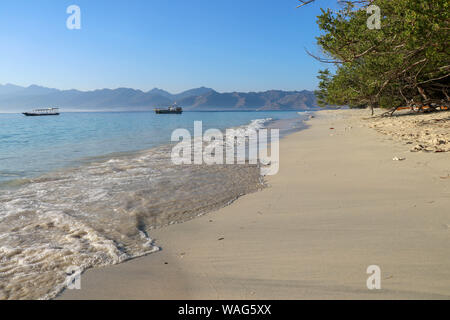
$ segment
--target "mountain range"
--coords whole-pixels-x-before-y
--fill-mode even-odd
[[[202,87],[189,90],[176,94],[172,94],[164,90],[156,88],[146,92],[130,88],[102,89],[90,91],[68,90],[61,90],[34,85],[24,87],[11,84],[0,85],[0,112],[21,112],[36,108],[59,107],[68,111],[82,110],[87,111],[132,111],[151,110],[155,107],[164,107],[176,102],[186,110],[191,111],[241,111],[264,110],[312,110],[317,108],[316,99],[312,91],[290,91],[272,90],[261,92],[240,92],[220,93],[210,88]]]

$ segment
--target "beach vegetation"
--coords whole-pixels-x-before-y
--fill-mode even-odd
[[[367,106],[373,111],[374,107],[388,109],[387,115],[392,115],[397,109],[406,107],[415,110],[447,110],[450,106],[449,78],[450,74],[450,6],[449,0],[369,0],[365,1],[341,1],[337,10],[323,9],[317,21],[322,34],[316,38],[322,56],[310,55],[322,62],[330,64],[330,68],[320,71],[318,77],[320,81],[316,95],[319,106],[346,105],[353,107]],[[373,11],[365,10],[370,6],[378,6],[380,14],[380,28],[369,28],[368,18],[373,19]],[[300,1],[305,5],[314,1]]]

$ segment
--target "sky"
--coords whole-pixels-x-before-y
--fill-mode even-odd
[[[330,0],[318,0],[318,4],[313,4],[296,10],[297,0],[115,0],[1,0],[0,5],[0,84],[10,83],[25,86],[33,84],[54,88],[88,90],[107,88],[129,87],[146,91],[156,87],[175,93],[201,86],[211,87],[221,92],[278,90],[314,90],[317,86],[317,71],[326,67],[309,56],[305,51],[319,52],[314,38],[320,33],[315,19],[320,12],[320,7],[329,4]],[[70,30],[66,27],[67,9],[71,5],[79,5],[81,12],[81,30]]]

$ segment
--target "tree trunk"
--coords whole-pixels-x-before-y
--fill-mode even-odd
[[[371,116],[375,115],[374,114],[374,108],[372,102],[371,104],[370,102],[369,107],[371,111]]]

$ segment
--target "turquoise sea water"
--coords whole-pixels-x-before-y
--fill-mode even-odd
[[[180,115],[159,115],[149,112],[135,113],[65,113],[53,117],[27,117],[16,114],[0,114],[0,299],[21,299],[52,298],[65,288],[68,270],[85,270],[89,268],[114,264],[159,250],[151,238],[153,229],[185,221],[227,205],[239,197],[265,187],[258,164],[225,164],[175,165],[171,160],[171,134],[175,128],[184,128],[193,133],[194,121],[203,121],[203,130],[237,128],[240,136],[246,137],[250,129],[279,128],[282,135],[302,128],[302,118],[297,112],[187,112]]]
[[[38,176],[49,171],[60,168],[76,166],[88,158],[119,152],[125,152],[142,150],[169,143],[172,131],[177,128],[185,128],[193,133],[193,123],[197,120],[202,120],[204,130],[211,128],[223,129],[248,124],[251,120],[270,118],[274,120],[279,120],[298,117],[297,112],[186,112],[181,115],[157,115],[152,112],[112,112],[110,113],[63,113],[59,116],[41,117],[26,117],[20,114],[0,114],[0,183],[11,180]]]

